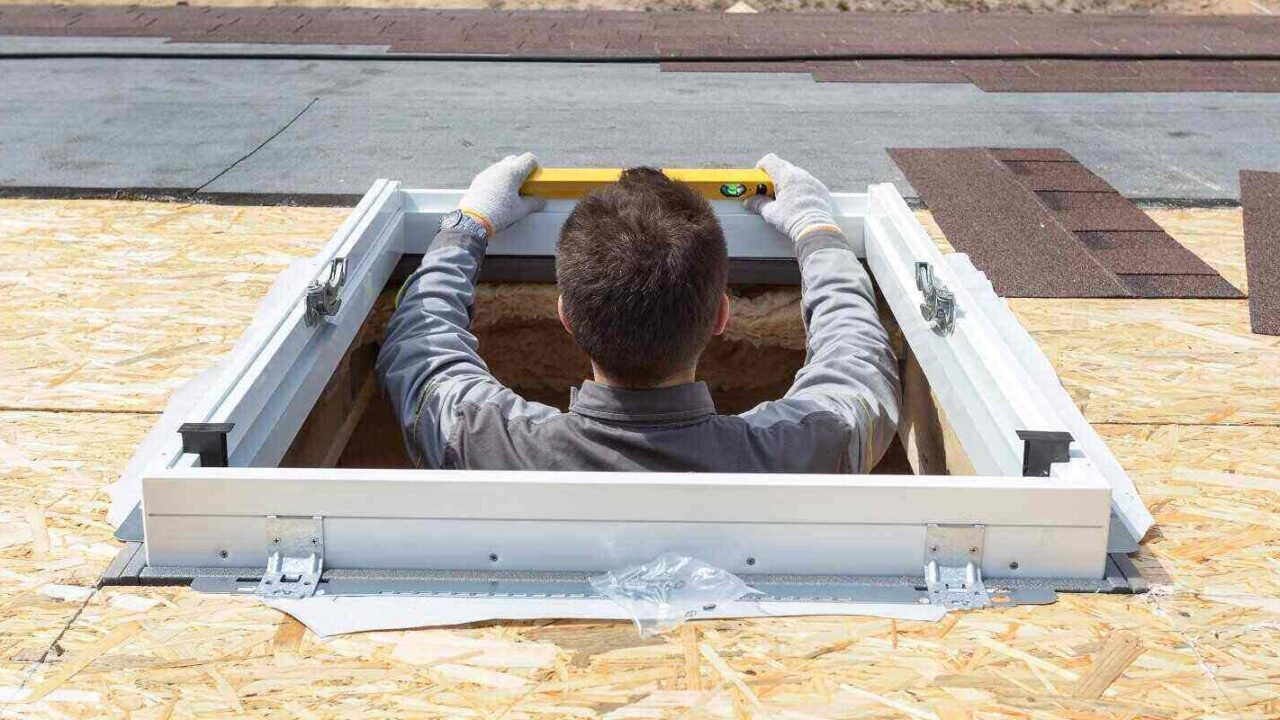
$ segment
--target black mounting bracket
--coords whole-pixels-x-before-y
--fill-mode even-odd
[[[229,463],[227,437],[235,423],[183,423],[178,429],[182,437],[182,449],[184,453],[194,453],[199,455],[201,467],[227,467]]]
[[[1027,477],[1049,477],[1051,464],[1057,462],[1067,462],[1069,458],[1069,448],[1073,438],[1069,432],[1061,431],[1043,431],[1019,430],[1016,435],[1024,441],[1024,454],[1022,474]]]

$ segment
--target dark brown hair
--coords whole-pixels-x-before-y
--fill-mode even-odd
[[[728,259],[724,235],[709,203],[688,185],[669,179],[656,169],[641,167],[625,170],[617,183],[590,192],[579,201],[561,229],[557,250],[556,273],[566,318],[575,341],[611,379],[632,386],[652,385],[695,363],[712,335],[720,301],[726,287]]]

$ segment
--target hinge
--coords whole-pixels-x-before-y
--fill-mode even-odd
[[[265,598],[280,598],[299,599],[309,597],[315,593],[323,571],[324,551],[323,518],[319,516],[309,517],[281,517],[272,515],[266,518],[268,564],[256,593]]]
[[[346,257],[338,257],[332,259],[328,268],[328,276],[324,280],[311,283],[306,289],[305,302],[305,321],[308,326],[316,326],[324,317],[336,315],[341,306],[340,292],[346,281]]]
[[[1052,463],[1068,462],[1070,445],[1074,437],[1067,431],[1041,431],[1019,430],[1016,435],[1024,441],[1023,477],[1049,477]]]
[[[930,603],[953,609],[963,609],[987,607],[991,605],[990,597],[983,583],[981,571],[984,545],[985,525],[957,525],[929,524],[926,529],[925,566],[925,577]]]
[[[934,324],[934,329],[938,334],[947,335],[953,332],[956,314],[956,306],[954,293],[935,278],[930,262],[918,261],[915,265],[917,287],[924,296],[924,301],[920,306],[922,317]]]

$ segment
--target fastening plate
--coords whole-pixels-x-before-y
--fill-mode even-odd
[[[960,609],[987,607],[991,605],[990,597],[982,581],[981,570],[984,545],[985,525],[955,525],[929,524],[926,531],[925,564],[925,576],[930,602],[947,608]]]
[[[289,517],[267,516],[267,542],[268,558],[267,567],[257,589],[257,594],[266,598],[282,598],[299,599],[309,597],[315,593],[323,570],[324,548],[323,517]]]
[[[956,306],[954,293],[935,278],[931,264],[923,261],[916,261],[915,266],[916,285],[924,297],[924,301],[920,306],[921,315],[925,320],[933,323],[934,329],[938,334],[947,335],[953,331],[956,314]]]

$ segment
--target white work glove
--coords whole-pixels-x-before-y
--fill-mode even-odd
[[[519,195],[519,188],[538,165],[536,157],[528,152],[518,156],[511,155],[485,169],[475,177],[460,201],[459,209],[488,227],[490,237],[527,215],[540,209],[546,204],[543,199]]]
[[[765,221],[797,243],[807,232],[821,228],[840,233],[840,227],[835,223],[830,192],[824,184],[808,172],[771,153],[761,158],[756,167],[764,170],[773,182],[776,199],[761,195],[752,196],[746,200],[746,206],[750,211],[760,214]]]

